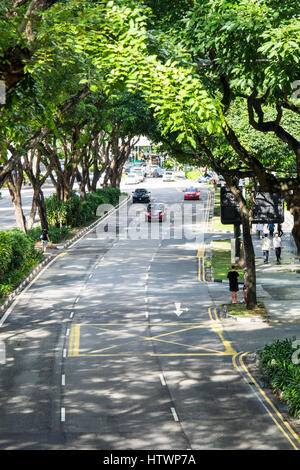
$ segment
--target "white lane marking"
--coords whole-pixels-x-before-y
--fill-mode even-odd
[[[146,319],[150,318],[149,317],[149,315],[147,311],[145,314]]]
[[[149,265],[147,269],[147,271],[150,271],[151,267],[151,265]]]
[[[148,303],[148,298],[145,298],[145,303]]]
[[[61,422],[65,422],[65,409],[63,406],[61,409]]]
[[[92,274],[90,274],[89,277],[89,279],[94,275]]]
[[[64,386],[65,386],[65,374],[62,374],[61,381],[61,385]]]
[[[176,412],[175,408],[172,408],[171,406],[171,410],[174,420],[178,422],[179,420],[179,419]]]
[[[160,374],[160,379],[162,386],[166,386],[166,384],[163,374]]]
[[[67,351],[66,347],[63,351],[63,357],[65,358],[67,355]]]
[[[71,312],[70,317],[72,319],[74,315],[74,312]]]
[[[79,299],[79,296],[75,301],[75,303],[78,303]]]
[[[70,331],[69,327],[66,332],[66,336],[69,336],[70,332]]]

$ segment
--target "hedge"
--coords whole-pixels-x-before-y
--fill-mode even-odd
[[[300,417],[300,357],[299,344],[296,340],[296,338],[287,338],[282,340],[276,340],[272,343],[265,346],[258,354],[261,369],[264,377],[275,392],[283,399],[287,406],[289,413],[295,417]]]

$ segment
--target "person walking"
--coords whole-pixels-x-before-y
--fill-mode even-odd
[[[281,226],[280,222],[279,224],[278,222],[277,228],[278,234],[280,238],[282,237],[283,233]]]
[[[263,239],[260,245],[261,248],[263,252],[264,258],[264,263],[268,263],[269,259],[269,255],[271,247],[271,244],[270,239],[269,239],[267,234],[265,234]]]
[[[245,267],[244,270],[244,277],[243,294],[244,301],[246,304],[247,300],[247,275],[248,277],[247,267]]]
[[[46,228],[43,228],[42,231],[41,236],[40,236],[42,244],[44,254],[46,251],[48,242],[50,242],[50,240],[48,232]]]
[[[228,272],[227,277],[229,280],[229,289],[231,293],[232,299],[232,303],[237,303],[237,293],[239,289],[238,286],[238,282],[239,274],[236,270],[236,266],[232,265],[232,267],[231,271]]]
[[[256,228],[257,232],[257,235],[259,239],[262,239],[264,234],[264,224],[260,223],[258,223]]]
[[[273,241],[273,247],[275,250],[276,257],[277,261],[277,264],[280,264],[281,262],[281,253],[282,245],[281,238],[280,238],[278,233],[276,233],[274,238]]]
[[[271,237],[273,238],[274,232],[274,230],[275,228],[273,223],[269,223],[268,226],[268,228],[270,236]]]

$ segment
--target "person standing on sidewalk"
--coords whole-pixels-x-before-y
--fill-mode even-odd
[[[281,260],[281,253],[282,245],[281,238],[280,238],[278,233],[276,233],[274,238],[273,241],[273,247],[275,250],[276,257],[277,261],[277,264],[280,264]]]
[[[269,255],[271,247],[271,244],[270,239],[269,239],[267,234],[265,234],[263,239],[260,245],[261,248],[263,252],[264,258],[264,263],[268,263],[269,259]]]
[[[231,293],[232,299],[232,303],[237,303],[237,293],[239,289],[238,286],[238,280],[239,274],[236,270],[236,266],[233,265],[231,271],[228,272],[227,277],[229,280],[229,289]]]

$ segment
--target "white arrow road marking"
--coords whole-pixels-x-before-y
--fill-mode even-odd
[[[175,310],[176,308],[175,312],[178,317],[182,314],[180,313],[183,313],[183,311],[188,311],[188,308],[184,308],[182,309],[180,308],[181,304],[182,303],[175,303]]]

